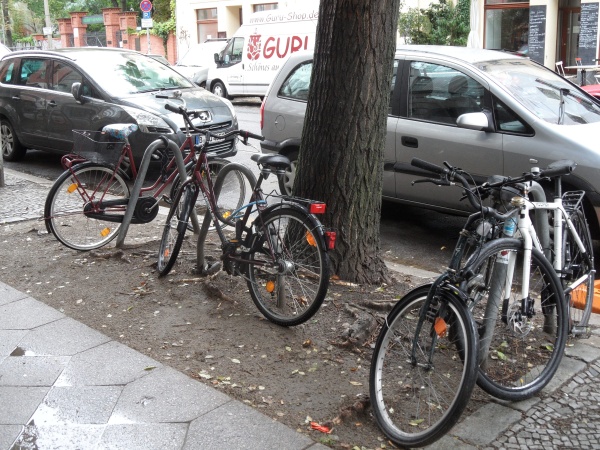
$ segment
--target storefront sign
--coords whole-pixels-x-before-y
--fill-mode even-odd
[[[529,22],[529,33],[528,46],[530,59],[541,64],[544,64],[546,29],[546,5],[530,5]]]
[[[580,32],[579,37],[578,57],[580,57],[583,65],[594,65],[598,63],[594,59],[598,57],[597,44],[598,29],[599,7],[599,3],[582,3],[581,6]]]

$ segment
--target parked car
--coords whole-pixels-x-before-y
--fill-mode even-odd
[[[585,190],[586,212],[595,237],[599,237],[600,191],[600,107],[583,91],[552,71],[523,57],[504,52],[479,49],[414,45],[401,47],[396,51],[392,81],[384,159],[383,194],[385,199],[434,209],[446,212],[463,214],[471,209],[467,202],[459,202],[460,193],[453,189],[442,189],[431,184],[410,185],[412,181],[427,174],[410,165],[411,158],[417,157],[440,165],[446,160],[477,175],[477,180],[482,181],[492,174],[518,175],[534,166],[544,167],[552,161],[568,158],[578,162],[577,170],[564,180],[565,189]],[[309,89],[313,57],[311,53],[293,54],[281,68],[271,85],[261,108],[262,132],[266,139],[261,143],[263,152],[276,152],[287,155],[292,161],[292,167],[280,185],[281,190],[289,192],[293,184]]]
[[[28,148],[64,153],[72,151],[74,129],[100,131],[105,125],[113,123],[136,123],[140,129],[129,137],[136,160],[140,160],[146,147],[160,135],[165,135],[179,144],[184,141],[182,115],[169,112],[164,107],[166,101],[177,102],[158,98],[157,94],[166,95],[179,90],[189,109],[206,111],[205,120],[197,119],[197,124],[215,131],[227,132],[238,127],[236,114],[230,101],[219,98],[198,87],[168,66],[137,52],[123,49],[85,47],[81,48],[68,48],[52,51],[19,51],[8,54],[0,60],[0,131],[3,141],[3,157],[7,160],[21,159]],[[235,139],[212,143],[209,150],[222,156],[230,156],[236,153]]]
[[[8,47],[3,44],[0,43],[0,57],[1,57],[11,52],[11,51]]]
[[[587,85],[581,86],[582,91],[583,90],[593,97],[600,101],[600,84],[591,84]]]
[[[227,38],[221,38],[217,39],[211,39],[207,40],[203,43],[191,46],[181,59],[178,60],[174,67],[178,71],[196,84],[201,87],[206,87],[208,73],[210,68],[216,67],[214,60],[214,54],[221,52],[228,42]]]

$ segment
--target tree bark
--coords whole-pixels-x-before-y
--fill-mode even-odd
[[[5,45],[10,48],[13,46],[12,31],[12,26],[10,20],[8,0],[2,0],[3,17],[5,30]]]
[[[376,283],[387,280],[387,271],[379,253],[380,247],[379,229],[382,197],[384,147],[399,7],[400,0],[327,0],[320,3],[312,76],[294,191],[299,196],[326,201],[328,210],[322,222],[337,231],[336,249],[330,254],[335,272],[342,278],[361,283]]]

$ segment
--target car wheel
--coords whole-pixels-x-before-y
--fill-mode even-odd
[[[280,193],[283,195],[291,195],[292,190],[295,178],[298,160],[298,152],[292,152],[287,155],[291,163],[290,169],[286,169],[285,173],[279,177],[279,181]]]
[[[2,155],[4,160],[9,161],[16,161],[22,159],[25,155],[26,149],[19,141],[15,133],[11,124],[6,120],[0,120],[0,131],[2,142]]]
[[[223,83],[219,81],[216,81],[212,86],[211,92],[215,95],[219,96],[217,97],[227,98],[227,91]]]

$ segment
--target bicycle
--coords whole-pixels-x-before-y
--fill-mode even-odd
[[[389,438],[399,445],[412,446],[425,445],[438,439],[455,424],[468,401],[476,381],[487,392],[497,397],[509,400],[528,398],[543,388],[553,376],[560,362],[567,335],[567,313],[563,287],[555,270],[538,247],[533,248],[530,240],[501,237],[501,232],[518,213],[520,232],[525,236],[535,232],[532,226],[525,226],[530,214],[520,214],[521,208],[513,208],[503,213],[492,207],[483,207],[475,195],[503,194],[504,188],[547,176],[559,176],[572,170],[571,164],[560,164],[543,171],[535,170],[516,179],[506,178],[473,189],[464,177],[465,172],[446,164],[445,169],[414,158],[411,164],[439,175],[439,179],[423,179],[443,186],[457,183],[464,187],[466,196],[477,212],[471,215],[459,237],[448,270],[430,286],[424,286],[411,291],[396,304],[386,319],[377,340],[371,364],[370,390],[375,417],[380,427]],[[576,290],[578,282],[567,285],[565,292]]]
[[[44,211],[44,219],[47,229],[63,244],[72,249],[85,251],[99,248],[111,242],[119,233],[131,194],[128,181],[137,179],[139,172],[134,160],[128,136],[138,128],[136,124],[113,124],[104,127],[100,132],[80,130],[74,130],[74,145],[76,153],[63,156],[61,162],[65,170],[54,183],[47,196]],[[170,204],[181,182],[181,169],[177,166],[178,153],[170,147],[176,146],[164,137],[150,144],[148,148],[161,163],[159,177],[148,186],[140,188],[131,223],[142,224],[152,222],[158,214],[160,201]],[[235,209],[242,204],[245,193],[244,179],[238,172],[230,172],[222,191],[228,194],[221,196],[221,208]],[[178,151],[186,154],[181,163],[189,173],[196,157],[197,137],[186,127],[184,141]],[[217,157],[210,157],[209,170],[216,174],[230,161]],[[184,101],[177,91],[171,96],[156,96],[163,98],[174,98]],[[198,211],[203,213],[205,207],[198,204]],[[169,195],[163,194],[170,185]],[[174,154],[169,158],[169,151]],[[126,174],[131,171],[131,178]]]
[[[265,195],[261,187],[263,181],[271,174],[282,175],[290,163],[287,157],[280,155],[252,155],[251,159],[257,163],[260,169],[260,174],[254,185],[248,202],[232,212],[221,210],[218,206],[219,191],[224,178],[232,169],[244,174],[253,173],[246,167],[235,163],[225,166],[219,174],[214,184],[211,175],[201,176],[208,163],[205,152],[206,144],[213,136],[211,131],[196,130],[204,135],[197,161],[190,179],[183,183],[169,211],[159,250],[157,268],[160,277],[168,274],[175,263],[185,235],[190,212],[199,194],[203,196],[208,209],[198,240],[198,271],[205,275],[220,269],[220,262],[210,267],[203,265],[203,246],[209,223],[213,224],[221,243],[221,256],[222,266],[228,274],[244,277],[253,301],[264,316],[278,325],[291,326],[305,322],[315,314],[324,300],[329,285],[329,260],[327,251],[334,248],[336,235],[335,231],[325,229],[315,215],[325,213],[326,205],[322,202],[274,194]],[[263,140],[262,136],[238,130],[220,135],[220,139],[237,134],[246,145],[249,138]],[[165,104],[167,110],[181,114],[191,128],[192,124],[184,107]],[[219,224],[231,225],[235,230],[233,238],[227,237]]]

